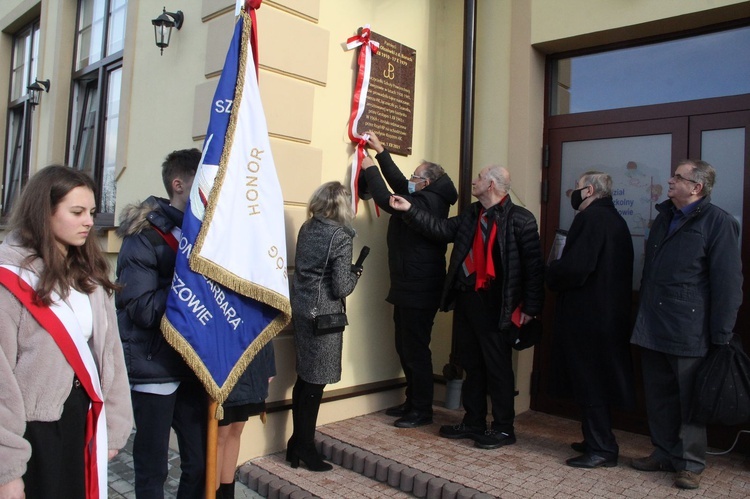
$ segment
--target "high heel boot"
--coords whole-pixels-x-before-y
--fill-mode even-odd
[[[299,408],[298,415],[292,419],[294,423],[300,425],[294,429],[292,446],[287,451],[287,457],[292,468],[297,468],[301,460],[310,471],[322,472],[332,470],[332,465],[324,461],[315,448],[314,441],[315,429],[324,385],[316,385],[305,383],[300,391]]]

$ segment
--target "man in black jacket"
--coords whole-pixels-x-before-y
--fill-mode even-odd
[[[421,232],[439,241],[454,243],[441,300],[441,310],[455,309],[454,320],[463,329],[457,337],[459,360],[467,375],[463,388],[463,403],[466,413],[461,424],[441,426],[440,436],[453,439],[471,438],[479,448],[490,449],[515,443],[514,422],[514,374],[512,368],[512,346],[516,339],[511,316],[517,315],[519,324],[524,324],[541,313],[544,295],[543,280],[543,264],[536,220],[528,210],[512,203],[508,194],[510,190],[510,175],[504,167],[485,167],[472,182],[472,194],[478,200],[458,216],[445,220],[436,218],[399,196],[391,196],[391,208],[405,212],[403,220]],[[488,430],[487,425],[487,394],[491,398],[493,422]]]
[[[705,425],[692,422],[689,418],[696,372],[712,345],[729,344],[742,298],[742,276],[739,240],[739,224],[731,215],[710,203],[710,195],[715,179],[715,169],[707,163],[699,160],[682,160],[669,180],[668,200],[656,206],[658,213],[648,236],[640,294],[640,304],[631,342],[640,346],[646,406],[652,443],[656,446],[650,456],[633,460],[632,467],[642,471],[676,471],[675,487],[686,489],[698,489],[705,462],[707,441]]]
[[[611,406],[629,409],[635,404],[630,346],[631,320],[631,305],[634,254],[631,235],[626,222],[616,209],[612,197],[612,178],[605,173],[590,171],[580,177],[571,196],[571,206],[578,211],[569,230],[561,258],[550,263],[545,276],[549,289],[558,292],[552,352],[557,370],[555,378],[566,394],[571,392],[581,408],[584,441],[571,446],[583,454],[566,460],[568,466],[586,468],[617,466],[619,447],[612,431]]]
[[[174,428],[178,441],[181,460],[181,474],[177,498],[203,498],[205,491],[205,467],[207,412],[207,395],[201,384],[177,352],[167,342],[159,330],[173,276],[177,246],[181,233],[181,223],[201,154],[197,149],[175,151],[168,155],[162,166],[162,178],[170,200],[152,196],[142,203],[127,206],[121,214],[118,235],[123,238],[116,271],[117,281],[123,287],[115,296],[119,328],[129,377],[136,429],[133,451],[136,499],[163,499],[168,469],[168,455],[170,428]]]
[[[404,224],[400,213],[389,206],[390,192],[373,161],[368,155],[362,165],[368,188],[378,206],[390,214],[387,237],[389,266],[391,286],[386,300],[394,305],[395,345],[407,382],[405,403],[385,411],[388,415],[400,417],[394,423],[395,427],[412,428],[432,423],[433,373],[430,345],[432,326],[438,307],[445,274],[446,243],[433,241]],[[369,133],[368,143],[377,153],[376,157],[386,181],[394,193],[404,196],[413,204],[442,219],[447,218],[450,206],[456,202],[458,195],[452,180],[439,165],[423,161],[407,181],[373,131]]]

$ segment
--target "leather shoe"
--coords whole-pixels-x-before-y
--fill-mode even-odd
[[[667,462],[662,462],[658,460],[651,456],[646,457],[632,460],[631,465],[634,469],[641,471],[651,472],[660,471],[675,471],[671,463]]]
[[[695,489],[699,488],[701,476],[697,473],[686,470],[682,470],[677,473],[674,483],[675,487],[682,489]]]
[[[584,453],[583,455],[572,458],[566,460],[566,464],[569,466],[579,468],[616,467],[618,463],[616,458],[613,459],[598,455],[589,453]]]
[[[469,426],[462,423],[454,425],[442,425],[439,431],[439,436],[450,439],[464,439],[469,438],[473,440],[485,433],[487,427],[473,426]]]
[[[571,449],[581,454],[586,453],[587,449],[587,447],[584,440],[584,442],[574,442],[570,444]]]
[[[401,403],[403,404],[386,409],[385,414],[392,417],[402,417],[406,415],[410,410],[407,402]]]
[[[473,438],[475,442],[475,447],[483,449],[495,449],[502,446],[516,444],[516,438],[514,433],[502,432],[492,428],[487,430],[482,435],[475,435]]]
[[[414,428],[423,426],[428,425],[433,423],[432,415],[428,415],[417,413],[419,412],[411,411],[400,418],[394,422],[394,426],[400,428]]]

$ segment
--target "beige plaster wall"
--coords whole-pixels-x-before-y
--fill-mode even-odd
[[[352,149],[346,134],[356,67],[356,53],[344,51],[343,45],[359,26],[368,22],[373,30],[417,50],[413,156],[395,158],[405,173],[411,172],[422,158],[441,163],[455,180],[458,176],[461,93],[463,2],[456,0],[266,0],[258,13],[260,36],[260,86],[284,197],[290,262],[293,258],[297,230],[304,219],[305,202],[316,185],[329,180],[347,181]],[[750,15],[750,2],[723,0],[565,0],[478,0],[474,172],[491,163],[507,165],[513,176],[513,199],[539,216],[544,86],[544,53],[583,47],[683,29]],[[117,209],[154,193],[163,195],[159,163],[173,148],[201,147],[210,101],[229,41],[234,1],[228,0],[181,0],[177,7],[185,13],[185,22],[161,57],[154,43],[150,20],[160,13],[160,5],[134,1],[129,3],[118,158]],[[362,280],[349,301],[350,326],[345,334],[343,377],[330,391],[401,377],[393,345],[392,308],[384,300],[388,287],[385,237],[388,215],[376,216],[371,202],[360,204],[356,227],[355,251],[365,244],[373,248]],[[40,76],[52,78],[53,88],[37,111],[32,149],[32,171],[51,161],[63,161],[67,125],[75,0],[4,0],[0,5],[0,64],[10,62],[8,51],[13,31],[41,12]],[[281,449],[290,431],[289,413],[274,413],[264,429],[254,418],[245,432],[241,460]],[[381,409],[399,399],[396,391],[323,404],[320,424]],[[288,331],[274,340],[279,373],[271,388],[270,402],[289,399],[294,376],[294,346]],[[439,374],[450,349],[450,314],[438,313],[432,344],[435,372]],[[532,351],[517,355],[518,413],[528,408]],[[7,94],[7,82],[0,80],[0,94]],[[117,240],[110,237],[110,249],[116,251]]]
[[[531,43],[548,52],[576,49],[603,43],[609,43],[684,30],[750,16],[750,2],[737,0],[645,0],[631,1],[609,0],[592,1],[588,0],[520,0],[531,4],[531,16],[533,20]]]

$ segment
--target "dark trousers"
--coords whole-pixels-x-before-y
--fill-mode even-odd
[[[611,414],[610,406],[607,404],[582,405],[582,431],[587,449],[590,453],[610,459],[616,459],[619,454],[619,447],[612,431]]]
[[[492,405],[492,428],[502,432],[513,433],[515,381],[512,365],[512,349],[505,337],[498,329],[498,320],[501,303],[488,292],[465,291],[458,293],[454,317],[459,329],[457,340],[458,356],[467,375],[462,388],[463,405],[466,411],[463,422],[470,426],[486,426],[487,403],[488,394]]]
[[[653,457],[662,462],[670,462],[677,471],[686,470],[700,474],[705,467],[705,461],[707,442],[705,425],[690,423],[689,416],[696,372],[703,360],[701,357],[680,357],[642,348],[641,355],[645,397],[651,440],[655,448]]]
[[[168,471],[168,456],[170,428],[174,428],[177,438],[181,462],[181,474],[177,495],[179,499],[202,498],[205,492],[205,464],[207,421],[207,394],[198,381],[182,381],[176,391],[169,395],[159,395],[131,391],[136,431],[133,447],[133,455],[135,475],[135,490],[137,499],[162,499],[164,495],[164,486]]]
[[[430,347],[431,332],[437,308],[426,309],[395,306],[393,316],[395,328],[395,347],[407,381],[406,396],[407,405],[410,409],[424,415],[432,415],[433,392],[434,388],[432,363]]]
[[[83,387],[79,385],[72,388],[71,393],[65,403],[60,420],[51,422],[28,422],[24,438],[31,443],[31,457],[27,464],[27,470],[23,477],[26,499],[46,499],[54,497],[77,499],[85,499],[85,476],[84,451],[86,416],[91,402]],[[99,472],[106,473],[106,469]]]

